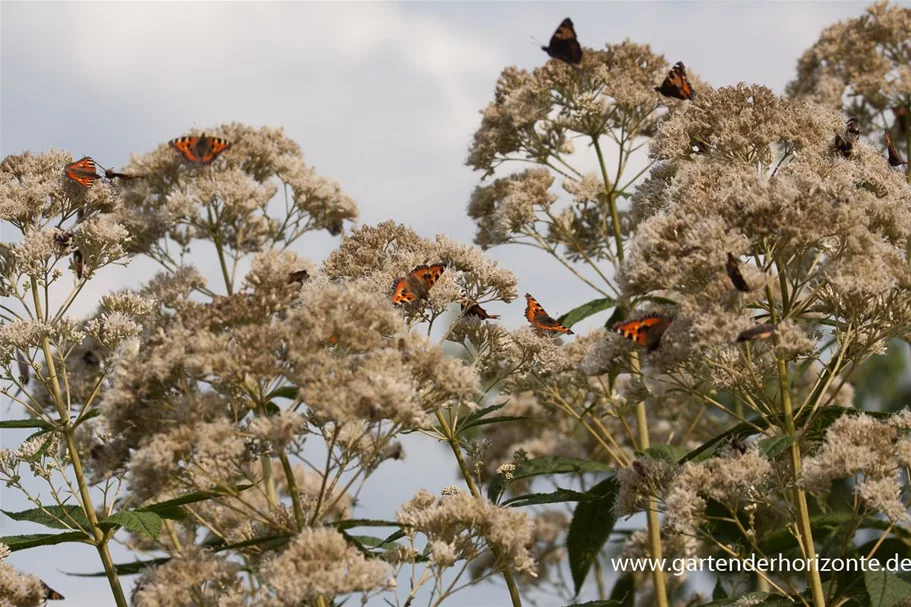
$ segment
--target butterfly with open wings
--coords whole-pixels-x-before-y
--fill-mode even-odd
[[[200,136],[183,136],[170,141],[169,145],[180,153],[183,158],[190,163],[202,166],[210,164],[221,154],[230,148],[233,144],[225,139],[220,137],[207,136],[203,134]]]
[[[666,97],[674,98],[682,100],[688,100],[693,97],[694,91],[688,80],[685,65],[681,62],[677,62],[672,68],[660,86],[654,88],[657,92]]]
[[[525,311],[525,317],[533,327],[546,332],[557,332],[572,335],[573,331],[559,323],[557,320],[548,315],[541,305],[529,294],[525,294],[527,305]]]
[[[583,53],[582,48],[577,39],[572,20],[566,17],[561,23],[550,39],[549,45],[540,47],[551,57],[572,65],[577,65],[581,63]]]
[[[415,268],[407,275],[396,279],[393,285],[392,300],[394,305],[400,305],[426,299],[430,290],[442,275],[446,268],[445,264],[435,264],[431,265],[422,265]]]
[[[83,187],[88,188],[100,177],[96,172],[96,165],[94,160],[87,156],[66,166],[65,171],[66,177]]]
[[[660,345],[661,338],[674,319],[673,317],[660,314],[649,314],[637,319],[616,323],[613,328],[626,338],[631,340],[640,345],[646,346],[649,352],[656,350]]]

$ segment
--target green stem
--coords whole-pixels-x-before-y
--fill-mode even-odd
[[[469,468],[463,457],[458,441],[455,437],[450,426],[442,412],[443,411],[437,410],[436,415],[445,434],[446,440],[450,447],[455,457],[463,477],[470,490],[471,494],[477,499],[482,499],[481,493],[474,481]],[[521,599],[517,585],[511,571],[504,568],[500,570],[505,580],[513,607],[522,607]],[[490,547],[496,561],[499,562],[501,557],[500,550],[491,544]]]
[[[305,523],[304,515],[296,482],[293,469],[286,453],[282,450],[279,456],[283,469],[291,496],[296,521],[299,531],[303,530]]]
[[[653,496],[649,499],[647,514],[647,529],[650,557],[659,562],[662,558],[662,547],[660,533],[660,525],[658,514],[657,498]],[[639,440],[639,450],[648,450],[650,443],[647,415],[644,401],[639,401],[636,406],[636,412]],[[655,589],[656,607],[668,607],[668,601],[665,575],[663,570],[657,567],[653,570],[653,581]],[[631,365],[634,376],[640,374],[640,364],[638,352],[632,352],[631,357]]]
[[[263,472],[263,479],[266,486],[266,498],[271,508],[275,509],[278,504],[277,494],[271,460],[269,456],[265,455],[260,455],[260,461]]]
[[[612,220],[614,236],[616,241],[617,253],[617,257],[621,265],[624,261],[624,253],[622,239],[621,226],[617,207],[616,194],[612,187],[609,184],[611,183],[608,177],[603,154],[597,137],[593,137],[592,141],[598,157],[610,210]]]

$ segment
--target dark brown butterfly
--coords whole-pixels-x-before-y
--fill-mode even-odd
[[[736,437],[733,437],[729,443],[731,448],[736,451],[741,455],[745,455],[747,451],[747,445],[743,441]]]
[[[174,139],[169,142],[169,145],[176,150],[189,162],[200,166],[210,164],[222,153],[234,145],[223,138],[208,136],[204,134],[200,136],[185,136]]]
[[[396,279],[393,285],[392,299],[394,305],[400,305],[422,299],[426,299],[430,290],[445,270],[446,266],[442,264],[422,265],[415,268],[406,276]]]
[[[761,324],[749,329],[745,330],[739,334],[736,340],[738,342],[742,342],[766,339],[770,338],[775,334],[776,326],[771,324]]]
[[[649,352],[656,350],[660,345],[660,341],[663,335],[674,319],[672,317],[659,314],[649,314],[640,318],[622,322],[615,324],[613,328],[620,333],[626,338],[631,340],[638,344],[646,346]]]
[[[561,23],[552,36],[550,40],[549,46],[541,46],[542,50],[546,52],[552,58],[563,61],[572,65],[577,65],[581,63],[583,52],[581,47],[577,39],[572,20],[566,17]]]
[[[75,274],[76,272],[77,279],[81,280],[83,278],[84,264],[84,259],[82,253],[78,249],[73,252],[72,264]]]
[[[682,100],[688,100],[693,97],[694,91],[687,78],[685,66],[682,62],[677,62],[668,73],[667,76],[659,87],[653,87],[657,92],[666,97],[674,98]]]
[[[112,169],[105,169],[104,177],[110,181],[113,181],[113,179],[119,179],[123,181],[131,181],[137,179],[142,179],[147,176],[140,174],[134,174],[117,172]]]
[[[66,166],[65,175],[70,179],[83,187],[90,187],[100,177],[96,172],[96,165],[94,160],[90,157],[85,157]]]
[[[902,160],[895,148],[888,132],[884,131],[888,149],[888,161],[891,167],[898,167],[902,165],[908,165],[908,162]]]
[[[527,302],[525,313],[526,319],[536,328],[543,331],[548,331],[559,332],[572,335],[573,331],[559,323],[558,321],[549,316],[543,308],[531,295],[526,293],[525,295]]]
[[[304,269],[300,270],[289,273],[287,281],[287,284],[297,283],[302,284],[310,278],[309,272]]]
[[[859,140],[860,130],[859,122],[855,118],[851,118],[846,122],[845,135],[836,135],[835,140],[835,148],[843,157],[848,158],[853,154],[853,150],[854,144]]]
[[[750,289],[743,276],[739,268],[739,261],[730,253],[727,254],[726,271],[733,285],[738,291],[745,292],[749,292]]]
[[[500,315],[491,315],[484,310],[478,303],[473,303],[469,301],[466,301],[461,303],[463,316],[472,316],[477,317],[483,320],[494,319],[499,319]]]
[[[40,581],[43,591],[43,595],[42,599],[45,601],[52,600],[63,600],[66,598],[58,592],[49,587],[47,584],[42,581]]]

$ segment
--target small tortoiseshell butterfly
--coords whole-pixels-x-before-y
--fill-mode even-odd
[[[45,601],[52,600],[63,600],[66,598],[58,592],[49,587],[47,584],[41,581],[41,586],[43,590],[43,595],[42,599]]]
[[[525,311],[525,316],[532,326],[543,331],[550,331],[559,332],[572,335],[573,331],[562,325],[556,320],[549,316],[543,308],[531,295],[526,293],[525,296],[527,301],[527,305]]]
[[[660,87],[654,87],[657,92],[664,96],[684,100],[688,100],[692,98],[694,92],[687,78],[685,66],[682,62],[677,62],[669,72]]]
[[[902,165],[908,165],[908,162],[902,160],[895,148],[888,132],[886,130],[885,134],[888,150],[888,161],[891,167],[898,167]]]
[[[169,145],[180,153],[188,162],[202,166],[212,163],[221,153],[230,148],[233,144],[222,138],[209,136],[204,134],[200,136],[183,136],[170,141]]]
[[[581,63],[583,51],[577,39],[572,20],[566,17],[561,23],[551,38],[548,46],[540,47],[552,58],[563,61],[572,65],[577,65]]]
[[[73,267],[75,274],[76,272],[77,279],[81,280],[83,276],[84,266],[84,261],[82,253],[78,249],[74,251],[72,261],[73,259]]]
[[[96,165],[94,160],[90,157],[83,157],[83,158],[66,166],[65,173],[67,177],[83,187],[90,187],[99,177],[96,172]]]
[[[302,284],[310,278],[309,272],[304,269],[300,270],[289,273],[287,281],[287,284],[297,283]]]
[[[394,305],[400,305],[422,299],[426,299],[429,291],[439,279],[446,268],[442,263],[432,265],[422,265],[415,268],[409,275],[396,279],[393,285],[392,299]]]
[[[474,316],[483,320],[492,319],[499,319],[500,315],[491,315],[484,310],[478,303],[466,302],[461,303],[462,309],[463,316]]]
[[[638,344],[646,346],[649,352],[656,350],[660,346],[660,341],[664,333],[673,321],[673,317],[656,314],[650,314],[637,319],[621,322],[614,325],[614,330],[620,332],[624,337],[633,341]]]
[[[853,147],[860,135],[860,125],[856,118],[851,118],[846,122],[845,135],[836,135],[835,140],[835,148],[843,157],[848,158],[853,154]]]
[[[762,324],[750,329],[745,330],[738,335],[736,342],[741,342],[764,339],[768,339],[774,335],[776,329],[775,325],[769,324]]]
[[[726,271],[733,285],[738,291],[745,292],[749,292],[750,290],[749,286],[746,282],[739,268],[739,261],[730,253],[727,254]]]

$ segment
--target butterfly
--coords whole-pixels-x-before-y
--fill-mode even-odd
[[[302,284],[310,278],[309,272],[304,269],[300,270],[289,273],[287,281],[287,284],[297,283]]]
[[[145,175],[124,173],[117,172],[112,169],[105,169],[104,177],[110,181],[116,178],[125,181],[132,181],[132,180],[145,178]]]
[[[49,587],[47,584],[42,581],[40,581],[43,592],[43,600],[63,600],[66,598],[58,592]]]
[[[727,254],[726,271],[733,285],[738,291],[745,292],[750,291],[750,287],[746,282],[739,268],[739,261],[730,253]]]
[[[89,188],[99,177],[96,172],[96,165],[94,160],[87,156],[66,166],[65,173],[67,177],[83,187]]]
[[[860,125],[856,118],[850,118],[846,123],[845,133],[844,136],[836,135],[835,140],[835,148],[843,157],[848,158],[852,155],[854,145],[858,140],[860,133]]]
[[[767,339],[771,337],[775,334],[776,326],[771,324],[761,324],[749,329],[745,330],[738,335],[736,342],[742,342],[763,339]]]
[[[673,321],[673,317],[657,314],[649,314],[638,319],[621,322],[614,325],[614,330],[620,332],[624,337],[633,341],[638,344],[647,346],[649,352],[654,351],[659,347],[661,339],[664,333]]]
[[[180,153],[187,161],[200,166],[212,163],[221,153],[230,148],[233,144],[222,138],[209,136],[204,134],[200,136],[183,136],[170,141],[169,145]]]
[[[544,46],[540,47],[551,57],[563,61],[572,65],[577,65],[581,63],[583,51],[577,39],[572,20],[566,17],[561,23],[550,39],[549,46]]]
[[[572,335],[573,331],[559,323],[558,321],[549,316],[543,308],[531,295],[526,293],[525,296],[527,301],[527,305],[525,311],[525,316],[532,326],[543,331],[550,331],[559,332]]]
[[[467,301],[462,303],[462,312],[464,316],[474,316],[483,320],[492,319],[499,319],[500,315],[491,315],[478,304]]]
[[[684,100],[688,100],[692,98],[694,92],[687,78],[685,66],[682,62],[677,62],[670,71],[660,87],[653,87],[657,92],[664,96]]]
[[[888,132],[886,130],[885,135],[888,148],[888,161],[891,167],[898,167],[902,165],[908,165],[908,162],[902,160],[895,148]]]
[[[393,285],[392,301],[394,305],[400,305],[422,299],[426,299],[429,291],[438,280],[447,267],[442,264],[422,265],[415,268],[406,276],[396,279]]]
[[[83,278],[84,264],[84,259],[82,253],[78,249],[74,251],[72,260],[73,268],[79,281]]]

